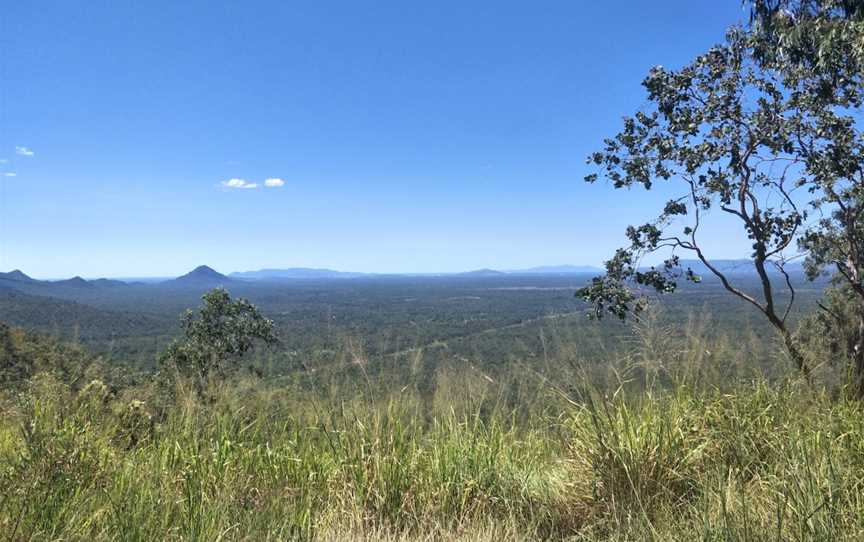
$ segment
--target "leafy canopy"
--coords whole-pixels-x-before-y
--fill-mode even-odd
[[[674,292],[680,279],[700,280],[690,269],[680,269],[680,253],[687,253],[702,261],[728,291],[756,307],[782,335],[788,349],[802,366],[786,323],[796,296],[785,266],[791,257],[806,256],[806,270],[812,279],[828,269],[838,272],[864,301],[864,226],[864,141],[860,129],[864,43],[859,2],[803,1],[795,2],[753,2],[754,19],[750,28],[730,28],[725,41],[677,71],[656,66],[643,81],[650,106],[624,119],[622,130],[588,159],[600,170],[585,177],[589,183],[604,177],[616,188],[639,186],[649,190],[660,181],[681,186],[680,196],[667,202],[653,221],[627,228],[628,245],[618,250],[606,264],[606,272],[577,293],[592,304],[597,318],[609,312],[621,318],[640,309],[645,291]],[[759,294],[744,291],[711,262],[711,255],[700,242],[700,229],[717,212],[731,218],[750,242],[750,258],[762,284]],[[665,250],[666,258],[660,266],[640,266],[643,256]],[[775,299],[778,288],[789,290],[792,298],[781,307]]]
[[[262,316],[256,307],[247,300],[240,298],[232,300],[230,295],[224,288],[216,288],[203,295],[201,308],[196,312],[188,309],[182,317],[183,339],[173,342],[159,360],[162,366],[175,366],[179,371],[204,377],[215,371],[224,369],[226,363],[235,363],[254,347],[257,341],[273,345],[277,340],[272,321]]]

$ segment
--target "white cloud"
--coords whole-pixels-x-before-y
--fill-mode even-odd
[[[17,173],[13,172],[5,172],[1,174],[6,177],[16,177],[17,175]]]
[[[258,187],[258,183],[252,183],[240,178],[233,178],[226,181],[222,181],[221,184],[223,187],[231,189],[253,189]]]
[[[4,164],[8,163],[8,159],[0,159],[0,164]]]
[[[23,146],[16,146],[15,149],[16,154],[23,156],[26,156],[31,157],[35,154],[33,150],[27,147]]]
[[[267,187],[280,187],[284,186],[285,182],[282,178],[269,178],[264,181],[264,185]]]

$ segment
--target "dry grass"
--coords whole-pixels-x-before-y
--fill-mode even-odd
[[[607,389],[587,386],[577,373],[544,378],[526,371],[495,380],[478,371],[438,372],[432,398],[403,385],[388,391],[365,379],[354,387],[314,388],[239,379],[213,386],[205,401],[180,388],[168,403],[154,385],[131,387],[113,395],[98,383],[74,390],[46,372],[32,379],[19,392],[7,394],[0,427],[0,538],[12,540],[495,540],[860,540],[864,538],[864,414],[860,406],[792,382],[768,384],[758,379],[713,386],[700,365],[705,351],[722,349],[689,340],[682,344],[648,329],[633,356],[619,363],[614,375],[635,375],[649,386],[636,392],[630,384]]]

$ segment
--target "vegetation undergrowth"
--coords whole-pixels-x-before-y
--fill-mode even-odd
[[[630,357],[618,362],[618,386],[590,385],[576,373],[552,380],[530,371],[495,380],[476,371],[439,368],[431,389],[362,379],[332,380],[328,387],[312,387],[290,379],[266,381],[242,374],[210,382],[203,395],[187,380],[176,378],[170,395],[152,381],[124,385],[69,377],[44,363],[19,385],[5,387],[0,437],[0,530],[8,540],[381,540],[501,540],[857,540],[864,537],[864,421],[860,404],[798,382],[743,378],[723,386],[709,385],[691,371],[669,371],[661,359],[702,359],[707,346],[694,339],[658,347],[657,333],[648,329]],[[538,383],[527,394],[531,377]]]

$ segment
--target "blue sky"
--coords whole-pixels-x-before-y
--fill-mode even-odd
[[[640,82],[652,65],[678,66],[722,39],[726,26],[747,19],[739,0],[639,2],[623,2],[140,2],[16,2],[6,5],[0,24],[0,191],[0,270],[20,268],[36,277],[177,275],[203,262],[223,272],[271,267],[310,266],[373,272],[437,272],[489,267],[505,269],[559,263],[599,264],[623,242],[623,227],[649,218],[668,193],[619,192],[602,183],[585,185],[585,157],[619,127],[620,119],[646,103]],[[719,258],[745,256],[743,244],[717,230],[705,240]],[[233,178],[257,187],[226,188]],[[265,179],[282,179],[284,186],[264,187]]]

